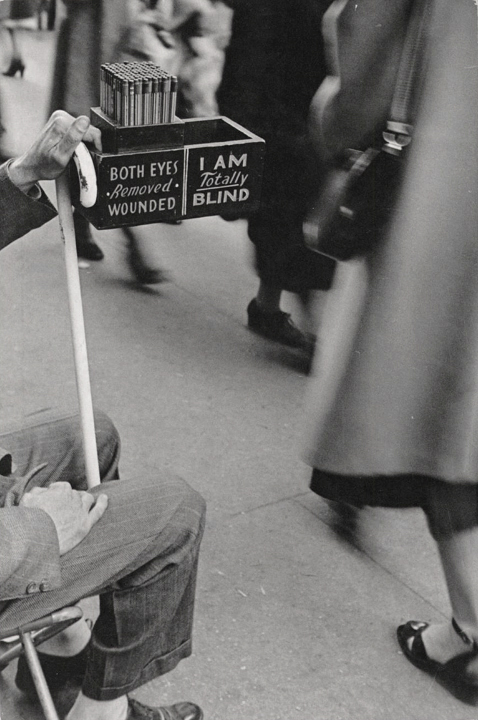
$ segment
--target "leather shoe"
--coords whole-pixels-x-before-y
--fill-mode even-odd
[[[397,627],[397,638],[402,651],[406,658],[416,667],[445,682],[463,685],[478,689],[478,676],[474,667],[478,653],[478,645],[463,632],[454,619],[452,619],[452,625],[455,631],[461,638],[464,644],[464,651],[460,654],[443,663],[434,660],[428,656],[422,637],[423,632],[429,627],[428,623],[421,621],[410,621]]]
[[[101,261],[104,257],[103,252],[93,239],[91,232],[90,225],[87,219],[82,216],[77,210],[73,214],[74,225],[76,241],[77,256],[92,261]]]
[[[38,651],[38,655],[46,681],[51,693],[55,695],[66,688],[76,685],[75,696],[81,686],[85,674],[88,651],[88,647],[73,657],[64,657],[49,655]],[[171,706],[155,707],[149,707],[132,698],[128,697],[128,709],[127,720],[203,720],[203,713],[200,707],[193,703],[187,702],[181,702]],[[28,665],[24,656],[19,657],[15,682],[18,688],[31,700],[36,700],[37,696],[35,686]]]
[[[167,273],[160,268],[149,265],[145,258],[145,254],[142,250],[140,239],[130,228],[126,227],[122,229],[128,243],[127,259],[129,267],[137,282],[142,285],[157,284],[170,281],[170,279]]]
[[[200,707],[193,703],[187,702],[181,702],[174,705],[163,707],[151,707],[144,705],[136,700],[128,697],[128,711],[127,720],[203,720],[203,713]]]
[[[96,243],[92,238],[86,239],[80,239],[79,240],[77,236],[76,245],[77,253],[78,257],[92,261],[99,261],[104,258],[104,254],[100,247]]]
[[[279,310],[271,312],[264,311],[258,304],[255,297],[249,304],[247,308],[248,320],[248,327],[256,333],[266,338],[288,346],[302,349],[311,354],[313,350],[315,340],[311,334],[302,332],[294,323],[289,314]]]
[[[158,267],[151,267],[145,263],[140,253],[135,249],[130,249],[128,255],[128,262],[130,269],[138,283],[143,285],[156,284],[170,281],[168,274]]]

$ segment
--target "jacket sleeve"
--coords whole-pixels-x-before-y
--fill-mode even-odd
[[[45,223],[57,215],[56,210],[42,190],[39,200],[34,199],[19,189],[9,178],[7,167],[7,163],[0,166],[0,250],[16,239]]]
[[[55,525],[47,513],[39,509],[14,506],[0,509],[0,601],[15,599],[61,587],[60,555],[58,538]]]
[[[411,0],[358,0],[335,0],[324,16],[323,29],[327,58],[328,74],[313,99],[310,110],[310,128],[319,152],[331,155],[338,155],[348,148],[364,148],[374,141],[375,134],[381,130],[390,110],[402,48],[411,6]]]

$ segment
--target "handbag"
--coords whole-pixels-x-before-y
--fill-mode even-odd
[[[389,118],[383,131],[381,143],[363,150],[348,150],[344,158],[327,173],[317,198],[311,205],[303,225],[306,244],[315,251],[341,261],[365,255],[374,249],[382,237],[395,207],[412,138],[413,124],[425,70],[427,41],[426,36],[433,0],[415,0],[412,8],[401,55]]]

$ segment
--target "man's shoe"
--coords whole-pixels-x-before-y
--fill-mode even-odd
[[[261,309],[258,304],[255,298],[249,304],[247,308],[248,320],[248,327],[256,333],[266,338],[285,345],[298,348],[310,352],[313,345],[310,335],[302,332],[293,322],[289,314],[280,310],[272,312],[268,312]]]
[[[195,704],[188,702],[182,702],[166,707],[151,707],[144,705],[136,700],[128,697],[128,711],[127,720],[203,720],[203,713],[200,707]]]
[[[169,275],[159,267],[149,267],[144,261],[140,253],[136,249],[130,248],[128,252],[128,262],[130,269],[138,283],[143,285],[158,284],[171,281]]]
[[[96,243],[92,238],[84,239],[83,238],[79,239],[77,236],[76,245],[77,253],[78,257],[92,261],[99,261],[104,258],[104,254],[100,247]]]
[[[88,646],[74,657],[64,657],[43,653],[38,650],[38,657],[48,685],[50,692],[54,694],[58,691],[62,690],[67,684],[81,686],[86,670],[88,650]],[[31,700],[35,700],[37,696],[36,690],[25,656],[21,655],[18,660],[15,682],[18,689],[28,696]]]
[[[93,261],[98,261],[104,258],[103,252],[94,240],[91,231],[91,226],[87,219],[82,216],[76,209],[73,214],[74,227],[75,231],[77,253],[78,257]]]
[[[168,274],[160,268],[152,266],[148,263],[141,245],[140,239],[131,228],[125,227],[121,229],[126,237],[128,244],[127,259],[129,267],[137,282],[142,285],[157,284],[170,281]]]

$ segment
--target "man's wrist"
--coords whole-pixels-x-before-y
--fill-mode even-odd
[[[17,186],[20,190],[26,194],[31,194],[32,189],[37,185],[38,178],[33,176],[32,171],[25,164],[21,155],[20,157],[12,161],[7,164],[7,171],[11,182]]]

